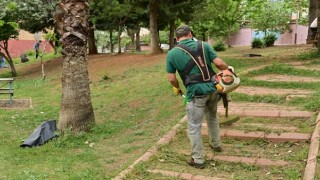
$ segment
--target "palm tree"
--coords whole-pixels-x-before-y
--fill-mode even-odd
[[[89,29],[89,24],[88,20],[89,14],[88,0],[62,0],[58,3],[55,15],[56,24],[58,32],[61,33],[63,49],[62,53],[64,57],[62,75],[62,95],[60,115],[58,124],[58,128],[63,132],[68,129],[75,133],[89,130],[91,124],[94,124],[95,120],[90,93],[89,80],[87,68],[87,36]]]

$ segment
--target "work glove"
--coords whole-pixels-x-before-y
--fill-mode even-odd
[[[182,95],[183,94],[181,89],[179,88],[173,87],[173,90],[176,95]]]

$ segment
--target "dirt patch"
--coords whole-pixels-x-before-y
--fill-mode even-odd
[[[274,74],[270,74],[266,75],[259,75],[253,78],[256,80],[259,80],[273,82],[305,82],[319,82],[320,80],[316,78],[307,77],[293,76],[282,75]]]
[[[293,66],[298,69],[310,70],[319,71],[320,69],[320,65],[311,65],[313,66],[309,65],[307,66]]]
[[[12,104],[10,104],[10,100],[8,99],[1,99],[0,102],[0,109],[23,109],[32,108],[32,106],[31,99],[14,99],[12,100]]]
[[[99,81],[105,75],[118,75],[123,73],[129,69],[143,67],[149,67],[154,66],[158,64],[165,64],[165,59],[166,53],[156,55],[147,55],[143,54],[139,55],[135,54],[108,54],[88,55],[88,65],[89,79],[92,81]],[[47,78],[61,76],[62,70],[62,66],[63,58],[57,58],[44,62],[44,70]],[[42,78],[41,67],[40,61],[39,63],[27,65],[18,70],[21,75],[28,75],[23,77],[28,79],[36,77]]]
[[[240,86],[235,92],[242,93],[250,95],[266,95],[270,94],[275,95],[306,95],[311,94],[314,92],[312,91],[305,90],[287,89],[283,89],[267,88],[263,87],[245,86]]]

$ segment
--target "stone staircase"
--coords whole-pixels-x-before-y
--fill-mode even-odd
[[[202,128],[205,156],[208,163],[204,170],[197,169],[188,166],[183,157],[190,157],[190,143],[187,137],[187,132],[186,124],[187,118],[185,117],[165,135],[151,148],[142,156],[137,160],[126,170],[113,179],[125,179],[132,171],[137,164],[144,161],[148,166],[146,171],[148,174],[145,179],[190,179],[209,180],[232,179],[290,179],[290,177],[307,180],[313,180],[315,176],[319,177],[320,168],[317,164],[317,159],[319,147],[320,115],[314,112],[304,111],[293,107],[262,103],[232,102],[229,105],[228,118],[224,117],[225,110],[222,104],[219,105],[218,111],[221,118],[221,128],[220,135],[222,139],[223,151],[218,153],[212,151],[208,145],[207,128],[206,123],[203,123]],[[314,92],[305,90],[273,89],[258,87],[259,88],[243,86],[239,88],[237,92],[249,95],[262,94],[284,95],[291,96],[300,95],[307,96]],[[289,81],[294,81],[293,76]]]

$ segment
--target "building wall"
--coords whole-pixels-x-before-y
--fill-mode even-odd
[[[297,27],[295,24],[291,24],[290,26],[292,31],[287,31],[283,34],[276,40],[275,45],[285,45],[302,44],[306,44],[306,41],[308,33],[308,27],[299,25]],[[297,37],[295,41],[295,39],[296,33],[297,31]]]
[[[240,29],[237,34],[236,34],[230,38],[230,44],[233,46],[251,46],[252,37],[253,33],[253,30],[250,28],[246,28],[244,29]]]
[[[53,52],[53,49],[48,42],[44,40],[41,33],[32,34],[26,31],[20,30],[19,35],[17,39],[12,39],[8,41],[8,49],[11,57],[14,58],[19,57],[21,54],[26,53],[29,51],[33,51],[34,49],[34,45],[36,41],[36,38],[41,40],[42,42],[40,48],[43,51],[47,53]]]
[[[26,53],[30,51],[34,51],[34,48],[35,40],[9,40],[8,45],[8,49],[11,57],[14,58],[19,57],[21,54]],[[40,46],[41,51],[47,53],[53,52],[53,49],[47,41],[42,41],[41,45]]]
[[[294,23],[290,25],[291,30],[279,35],[278,39],[275,41],[275,45],[287,45],[302,44],[306,44],[306,41],[308,33],[308,27],[299,25],[297,27]],[[250,28],[243,28],[245,29],[240,29],[239,32],[230,38],[230,44],[233,46],[251,46],[251,42],[256,35],[256,32]],[[295,43],[295,35],[297,31],[297,38]]]

